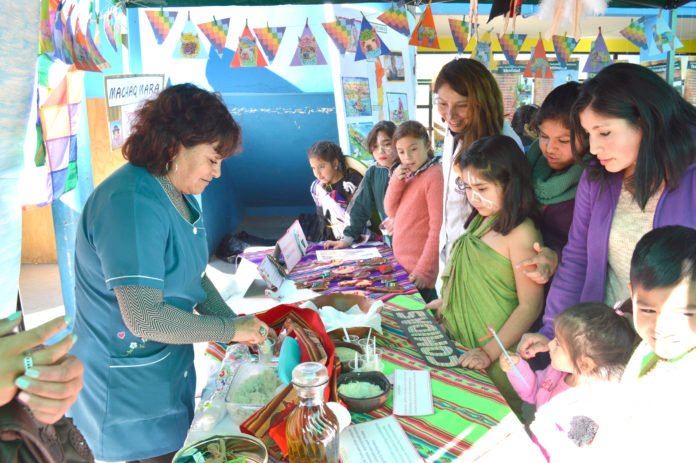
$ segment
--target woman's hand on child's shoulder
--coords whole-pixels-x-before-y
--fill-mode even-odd
[[[349,245],[345,242],[341,240],[332,241],[330,240],[325,242],[324,247],[324,248],[329,249],[343,249],[349,247]]]
[[[524,333],[522,336],[518,345],[517,353],[523,358],[528,359],[533,358],[538,352],[548,352],[549,350],[548,344],[550,343],[550,340],[540,333]]]
[[[503,352],[499,358],[500,368],[505,372],[506,372],[512,369],[513,364],[516,365],[519,363],[520,358],[517,354],[509,353],[510,359],[512,359],[512,364],[505,354]]]
[[[550,248],[542,246],[536,241],[533,248],[537,254],[516,264],[515,268],[522,268],[525,275],[531,280],[538,284],[544,284],[549,281],[551,277],[555,272],[558,266],[558,255]]]

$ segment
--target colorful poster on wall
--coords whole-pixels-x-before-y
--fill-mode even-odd
[[[208,59],[208,53],[202,45],[199,33],[200,32],[192,22],[189,16],[185,24],[178,42],[174,50],[172,57],[175,59]]]
[[[298,39],[297,49],[293,58],[290,64],[291,66],[324,65],[327,63],[317,43],[316,38],[309,28],[307,19],[302,35]]]
[[[384,42],[380,38],[376,30],[367,20],[363,14],[359,40],[359,45],[356,51],[355,60],[356,61],[368,59],[372,60],[377,58],[381,55],[386,55],[391,53]]]
[[[405,81],[404,59],[401,51],[395,51],[390,54],[384,56],[384,65],[386,72],[387,81],[401,82]]]
[[[164,87],[164,74],[134,74],[132,75],[113,75],[104,77],[108,130],[109,130],[111,151],[118,149],[130,134],[132,116],[143,101],[155,97]]]
[[[346,112],[346,117],[363,116],[372,116],[371,98],[369,87],[369,82],[368,78],[356,77],[342,77],[342,83],[343,87]]]
[[[241,37],[239,37],[239,42],[237,50],[234,57],[230,63],[230,67],[264,67],[268,65],[263,55],[259,50],[256,41],[247,23],[244,29]]]
[[[265,28],[255,28],[254,31],[258,40],[270,63],[272,63],[277,53],[284,34],[287,27],[267,27]]]
[[[212,48],[218,55],[221,59],[224,51],[229,29],[230,17],[218,21],[214,16],[212,21],[198,24],[198,27],[210,42]]]
[[[364,161],[373,162],[373,157],[366,147],[367,136],[374,125],[372,122],[361,122],[359,123],[347,123],[348,127],[350,146],[350,153],[352,156]]]
[[[389,112],[389,119],[397,125],[409,119],[407,97],[407,93],[397,93],[387,92],[387,104]]]

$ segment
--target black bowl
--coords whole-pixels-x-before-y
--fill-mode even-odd
[[[388,379],[383,373],[376,371],[370,371],[366,372],[351,372],[339,376],[337,384],[339,388],[343,384],[347,384],[360,381],[363,382],[368,382],[379,386],[383,392],[376,396],[362,399],[348,397],[338,392],[339,397],[345,404],[350,411],[362,413],[367,413],[381,407],[387,400],[390,394],[391,385]]]

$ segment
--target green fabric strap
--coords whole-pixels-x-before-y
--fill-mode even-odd
[[[539,146],[539,140],[534,140],[526,154],[533,169],[534,189],[537,200],[544,205],[560,203],[574,198],[576,194],[576,189],[583,171],[582,167],[574,163],[569,167],[561,171],[556,171],[551,168],[543,155]]]
[[[498,332],[518,305],[514,273],[510,260],[495,251],[480,239],[490,230],[490,225],[495,218],[490,219],[479,216],[474,219],[467,232],[455,241],[450,258],[443,272],[443,314],[446,329],[451,337],[468,348],[482,347],[491,339],[478,340],[489,335],[488,326],[490,325]],[[504,372],[500,369],[499,362],[495,361],[493,365],[486,370],[514,411],[519,412],[521,405],[521,401],[510,384]]]

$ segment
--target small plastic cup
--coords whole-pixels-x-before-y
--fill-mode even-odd
[[[366,365],[365,360],[363,356],[357,356],[359,357],[353,359],[349,361],[348,365],[350,370],[355,372],[366,371],[365,369]]]
[[[353,334],[349,334],[347,339],[344,334],[342,337],[341,335],[341,340],[344,342],[348,342],[354,344],[358,344],[359,342],[359,338],[358,336]]]
[[[274,354],[275,343],[276,343],[275,339],[267,338],[264,342],[256,346],[259,362],[264,363],[268,363],[272,361]]]
[[[381,349],[377,349],[369,355],[364,355],[363,358],[364,362],[365,362],[363,371],[377,371],[382,372],[384,367],[382,360],[382,354],[383,354]]]
[[[376,347],[375,338],[373,337],[368,338],[360,339],[356,342],[362,349],[363,355],[368,356],[375,352]]]

